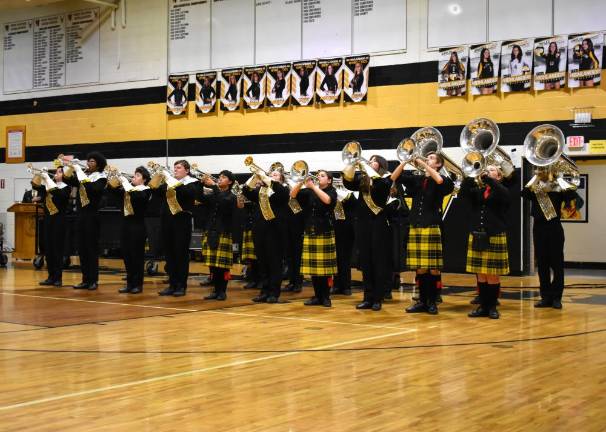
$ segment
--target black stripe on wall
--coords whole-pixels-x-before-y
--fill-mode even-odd
[[[354,140],[359,141],[367,156],[368,151],[391,148],[395,149],[400,140],[411,135],[417,128],[394,128],[384,129],[321,132],[204,138],[172,139],[168,141],[169,157],[189,156],[261,154],[274,153],[294,153],[304,151],[340,151],[347,142]],[[52,160],[60,153],[73,154],[82,160],[90,150],[100,151],[109,159],[132,158],[150,158],[165,157],[167,140],[153,140],[149,141],[111,142],[90,144],[26,147],[26,158],[28,162],[36,162]],[[522,145],[526,135],[533,127],[547,122],[535,122],[521,123],[499,123],[501,135],[500,145]],[[586,141],[603,138],[606,134],[606,119],[594,120],[594,128],[573,129],[567,121],[550,122],[562,129],[565,135],[583,135]],[[443,134],[445,147],[458,147],[460,133],[464,125],[456,125],[437,128]]]
[[[72,110],[114,107],[161,103],[166,100],[166,86],[156,86],[146,88],[122,90],[58,96],[24,99],[0,102],[0,115],[14,115]],[[369,86],[380,86],[410,84],[433,82],[437,80],[437,61],[374,67],[371,68]],[[195,84],[189,83],[189,101],[195,101]]]

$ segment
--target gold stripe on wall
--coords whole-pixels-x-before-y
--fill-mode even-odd
[[[259,111],[220,112],[210,116],[198,116],[195,112],[195,104],[190,102],[188,116],[182,118],[166,117],[164,103],[122,107],[75,110],[0,117],[0,130],[10,125],[23,124],[27,126],[27,146],[36,146],[150,140],[171,139],[214,137],[378,129],[424,126],[443,126],[464,124],[477,117],[488,117],[499,123],[571,120],[573,107],[594,106],[593,118],[606,118],[606,94],[604,79],[600,88],[568,89],[543,92],[530,92],[438,99],[437,94],[437,83],[374,87],[369,88],[368,102],[343,106],[298,107]]]

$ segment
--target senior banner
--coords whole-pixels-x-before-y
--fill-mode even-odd
[[[510,92],[530,90],[532,77],[533,47],[534,43],[533,38],[513,41],[503,42],[501,46],[501,92],[505,93]]]
[[[241,93],[242,68],[235,68],[233,69],[227,69],[220,72],[219,77],[221,110],[226,111],[234,111],[240,109]]]
[[[293,104],[302,106],[313,105],[315,92],[315,83],[317,60],[310,60],[308,61],[295,62],[292,66],[292,87],[291,89]]]
[[[242,93],[242,97],[244,101],[244,108],[249,109],[256,109],[263,108],[265,104],[266,92],[266,66],[256,66],[254,67],[250,67],[244,68]]]
[[[439,50],[438,73],[438,96],[442,97],[457,96],[463,96],[466,91],[466,79],[469,50],[468,46],[458,46],[460,47],[443,48]]]
[[[292,67],[291,63],[285,63],[283,64],[279,64],[267,66],[267,98],[270,107],[274,107],[276,108],[288,106],[290,104],[291,82],[291,71]]]
[[[318,66],[316,72],[316,94],[318,97],[320,103],[329,104],[339,103],[342,90],[342,80],[343,70],[342,72],[343,58],[338,58],[324,59],[318,60]]]
[[[604,39],[604,32],[597,32],[595,33],[587,33],[575,35],[570,35],[568,41],[568,86],[572,88],[598,86],[601,79],[601,63]]]
[[[366,101],[368,92],[369,72],[370,66],[369,68],[370,56],[368,55],[361,55],[363,56],[346,57],[344,63],[344,84],[343,88],[344,96],[346,102],[359,102]]]
[[[217,74],[216,70],[211,72],[205,72],[196,74],[196,113],[206,114],[214,111],[216,105],[217,95],[216,91],[217,85]]]
[[[543,38],[535,39],[534,46],[534,84],[533,86],[535,90],[549,90],[563,88],[565,85],[567,58],[567,36],[555,36],[548,38]]]
[[[181,115],[187,113],[188,97],[188,87],[189,77],[186,73],[185,75],[169,75],[167,87],[167,113],[171,115]]]
[[[470,46],[470,68],[471,95],[488,95],[496,93],[500,68],[500,60],[501,42],[492,42],[484,44]]]

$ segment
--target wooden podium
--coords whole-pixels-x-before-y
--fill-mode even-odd
[[[15,214],[15,247],[12,255],[15,259],[32,260],[36,255],[36,217],[43,217],[43,210],[41,207],[37,210],[36,206],[40,207],[35,203],[15,203],[6,210]]]

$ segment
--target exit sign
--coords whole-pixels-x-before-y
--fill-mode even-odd
[[[567,148],[570,150],[581,150],[584,148],[585,144],[584,140],[584,136],[568,136],[567,139]]]

